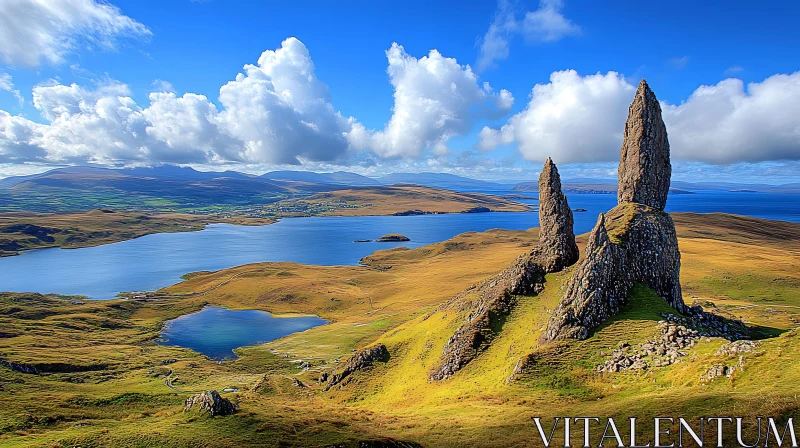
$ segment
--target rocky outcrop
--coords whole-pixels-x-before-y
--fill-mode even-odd
[[[221,416],[230,415],[234,413],[238,406],[226,398],[221,397],[217,390],[213,390],[200,393],[186,399],[184,408],[184,412],[190,412],[196,405],[200,412],[204,412],[214,416],[220,415]]]
[[[1,365],[15,371],[28,374],[38,374],[41,372],[34,366],[22,363],[12,362],[0,359],[0,365]]]
[[[468,312],[466,322],[458,328],[445,345],[439,363],[430,374],[429,380],[444,380],[450,378],[490,345],[506,318],[517,304],[519,296],[539,294],[544,289],[545,274],[560,271],[578,261],[579,253],[574,237],[572,212],[562,191],[559,173],[554,163],[548,157],[539,179],[539,203],[540,239],[538,244],[527,254],[521,256],[502,272],[464,291],[444,305],[441,309],[452,309],[459,313]]]
[[[564,295],[548,324],[542,342],[568,338],[585,339],[591,330],[619,311],[626,302],[629,290],[637,283],[642,283],[654,291],[679,312],[687,314],[690,310],[683,301],[679,279],[680,265],[680,254],[673,222],[667,213],[639,204],[623,204],[614,208],[605,215],[601,214],[589,238],[584,258],[576,268],[566,287]]]
[[[325,388],[326,391],[339,384],[345,385],[349,380],[349,376],[353,373],[373,365],[376,362],[387,362],[390,356],[386,346],[381,344],[372,347],[368,347],[354,354],[345,364],[341,372],[331,376]]]
[[[634,283],[641,283],[649,287],[680,313],[690,313],[690,308],[683,303],[679,279],[680,267],[680,255],[674,224],[670,216],[663,211],[669,188],[671,169],[669,158],[669,146],[660,108],[654,94],[643,79],[630,107],[621,154],[619,169],[619,205],[600,217],[590,236],[583,261],[577,267],[567,285],[563,298],[549,321],[541,342],[567,338],[586,339],[591,330],[619,311]]]
[[[548,158],[539,177],[539,200],[540,244],[536,249],[539,254],[539,258],[546,272],[558,272],[578,261],[579,252],[575,239],[573,228],[573,215],[566,198],[561,189],[560,177],[556,166],[550,158]]]
[[[443,380],[449,378],[462,368],[486,348],[494,337],[497,329],[517,303],[517,295],[537,295],[544,287],[545,270],[532,254],[527,254],[520,257],[510,266],[498,274],[465,290],[442,307],[460,312],[469,311],[466,323],[459,327],[445,345],[438,365],[430,374],[429,380]],[[475,300],[468,299],[475,296]]]
[[[618,203],[632,202],[646,205],[658,210],[664,210],[669,189],[671,173],[670,151],[666,128],[662,118],[660,105],[655,95],[646,82],[642,80],[639,85],[633,101],[629,108],[628,117],[625,127],[618,174]]]

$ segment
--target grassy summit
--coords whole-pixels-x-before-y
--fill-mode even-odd
[[[31,365],[42,373],[35,375],[0,367],[0,445],[7,446],[357,446],[358,441],[390,437],[431,446],[536,446],[537,434],[530,417],[581,415],[625,417],[680,416],[687,418],[728,414],[797,417],[800,347],[796,329],[800,320],[800,225],[725,215],[673,214],[680,240],[684,297],[729,317],[744,319],[760,340],[755,352],[742,354],[744,367],[729,377],[703,379],[712,365],[738,365],[739,357],[717,352],[728,341],[712,337],[686,349],[687,355],[668,367],[605,373],[595,371],[623,341],[633,347],[657,336],[662,313],[675,312],[644,286],[635,286],[626,307],[583,341],[567,341],[540,348],[536,342],[557,302],[569,271],[548,275],[542,295],[520,298],[520,305],[501,323],[495,341],[448,381],[429,383],[427,373],[436,362],[447,339],[463,321],[466,310],[434,313],[440,305],[472,284],[496,274],[539,239],[537,230],[466,233],[442,243],[411,249],[399,248],[379,251],[364,260],[364,266],[310,266],[291,263],[263,263],[196,275],[167,289],[165,298],[148,301],[88,302],[29,294],[0,295],[0,352],[4,361]],[[239,359],[221,365],[189,350],[153,344],[163,321],[201,308],[206,304],[321,315],[332,323],[259,346],[238,349]],[[165,386],[167,378],[176,388],[189,392],[237,387],[240,392],[223,394],[241,405],[236,415],[215,418],[182,412],[183,395]],[[316,380],[322,372],[331,372],[357,348],[384,343],[391,357],[352,374],[350,384],[326,391]],[[531,355],[525,370],[508,382],[520,358]],[[314,364],[307,372],[296,368],[299,358]],[[296,387],[291,378],[298,378],[306,387]]]

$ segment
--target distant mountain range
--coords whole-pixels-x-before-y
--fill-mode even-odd
[[[410,174],[398,173],[378,178],[372,178],[348,172],[318,173],[303,171],[273,171],[259,176],[232,171],[218,172],[203,172],[187,167],[165,166],[116,169],[96,167],[64,167],[38,174],[0,179],[0,211],[26,210],[31,211],[63,211],[82,210],[102,207],[123,208],[197,209],[219,206],[245,206],[270,203],[283,199],[348,188],[371,187],[399,184],[413,184],[462,191],[510,189],[511,185],[502,185],[448,174],[426,173]]]
[[[395,173],[375,178],[347,172],[320,173],[304,171],[272,171],[259,176],[232,171],[216,172],[198,171],[188,167],[164,166],[115,169],[96,167],[65,167],[38,174],[0,179],[0,211],[28,210],[33,211],[52,211],[83,210],[102,207],[120,208],[201,209],[218,206],[249,206],[255,204],[266,204],[284,199],[339,189],[409,184],[460,191],[474,191],[503,193],[513,189],[517,191],[538,191],[537,182],[524,182],[515,184],[483,181],[445,173]],[[781,185],[718,183],[692,183],[676,181],[672,183],[672,193],[681,193],[703,190],[747,191],[785,193],[800,193],[800,184]],[[616,182],[605,179],[578,178],[564,181],[564,190],[569,193],[612,193],[616,191]]]
[[[143,180],[185,181],[226,181],[235,180],[264,183],[277,183],[289,188],[307,189],[311,191],[320,190],[319,186],[345,186],[356,187],[385,186],[399,184],[412,184],[445,189],[506,189],[512,186],[443,173],[395,173],[376,178],[372,178],[349,172],[318,173],[307,171],[272,171],[259,176],[232,171],[218,172],[197,171],[189,167],[181,167],[170,165],[153,167],[144,167],[117,169],[94,167],[71,167],[59,168],[38,174],[0,179],[0,189],[8,189],[27,182],[42,183],[44,179],[58,179],[84,182],[88,180],[135,178]],[[331,189],[325,187],[321,190]]]

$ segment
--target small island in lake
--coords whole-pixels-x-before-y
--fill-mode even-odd
[[[375,240],[363,239],[353,241],[357,243],[368,242],[406,242],[411,240],[407,237],[400,234],[387,234]]]

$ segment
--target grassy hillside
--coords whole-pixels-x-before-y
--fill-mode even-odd
[[[641,285],[632,290],[626,309],[584,341],[541,347],[536,342],[570,272],[548,275],[545,291],[537,297],[522,297],[519,305],[505,321],[492,345],[450,380],[430,383],[427,378],[446,341],[466,316],[457,309],[435,312],[440,305],[470,285],[501,270],[536,241],[538,231],[493,231],[463,234],[445,242],[415,249],[394,249],[376,252],[359,267],[324,267],[282,263],[266,263],[195,275],[163,292],[163,298],[144,302],[118,300],[86,303],[63,298],[7,294],[0,296],[0,350],[3,360],[30,364],[44,373],[35,376],[0,367],[0,445],[13,446],[358,446],[359,441],[387,438],[416,442],[424,446],[539,446],[531,417],[595,415],[616,417],[754,415],[797,418],[796,384],[800,384],[800,340],[795,329],[800,321],[799,225],[722,215],[674,214],[682,253],[682,276],[687,303],[696,299],[708,309],[746,321],[760,340],[755,352],[741,354],[743,367],[730,376],[707,380],[701,377],[714,365],[739,366],[739,357],[716,353],[726,340],[704,337],[675,364],[645,370],[603,374],[595,370],[622,341],[632,346],[657,337],[662,313],[675,311]],[[239,360],[219,364],[189,350],[153,344],[162,321],[200,308],[207,303],[230,307],[319,314],[332,322],[261,346],[239,348]],[[337,360],[345,360],[354,349],[377,343],[388,346],[390,360],[354,374],[352,383],[326,391],[315,379],[323,372],[337,371]],[[234,416],[213,418],[181,411],[183,395],[165,387],[167,375],[175,386],[188,392],[235,387],[240,392],[224,394],[241,405]],[[515,365],[527,356],[527,367],[510,382]],[[315,365],[305,372],[296,368],[298,358]],[[298,378],[306,387],[296,387],[290,378]]]

